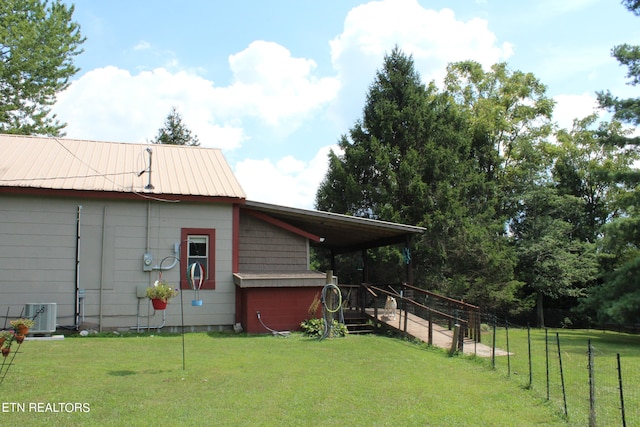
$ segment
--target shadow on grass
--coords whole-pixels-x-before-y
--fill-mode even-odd
[[[108,371],[107,374],[111,376],[122,377],[135,375],[142,374],[148,375],[149,374],[159,374],[169,372],[169,371],[161,369],[146,369],[141,371],[127,370],[118,370]]]
[[[249,338],[260,337],[260,334],[248,334],[243,332],[237,333],[233,331],[210,331],[205,334],[211,338]]]
[[[110,371],[106,374],[113,376],[128,376],[137,374],[137,372],[130,370],[119,370],[115,371]]]

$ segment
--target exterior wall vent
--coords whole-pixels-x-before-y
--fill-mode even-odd
[[[41,303],[39,304],[25,304],[25,310],[24,317],[34,319],[35,324],[30,330],[30,334],[46,334],[56,332],[57,314],[57,307],[56,303]]]

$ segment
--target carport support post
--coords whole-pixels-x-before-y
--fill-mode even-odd
[[[362,282],[364,283],[368,283],[368,274],[367,249],[363,249],[361,254],[362,260]]]
[[[333,249],[331,249],[330,259],[331,269],[333,271],[337,271],[336,268],[336,262],[335,253]]]

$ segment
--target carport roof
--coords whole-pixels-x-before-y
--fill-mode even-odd
[[[407,237],[422,233],[426,230],[422,227],[394,223],[327,212],[288,207],[247,200],[240,208],[257,211],[311,234],[320,237],[320,241],[309,240],[313,246],[330,249],[335,253],[343,253],[406,242]]]

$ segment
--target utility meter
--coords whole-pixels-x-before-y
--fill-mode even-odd
[[[143,271],[152,271],[152,269],[153,257],[151,253],[145,253],[143,256]]]

